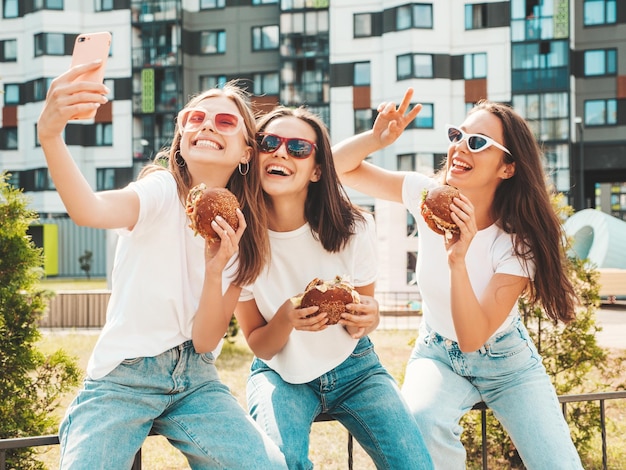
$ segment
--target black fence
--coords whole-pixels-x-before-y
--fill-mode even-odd
[[[608,470],[608,458],[605,404],[607,400],[626,399],[626,391],[617,391],[615,392],[607,392],[560,396],[559,400],[562,405],[563,414],[567,417],[567,407],[569,403],[598,401],[600,408],[600,422],[602,453],[602,470]],[[6,470],[6,450],[33,447],[59,445],[58,435],[43,436],[6,439],[0,439],[0,470]],[[487,425],[486,414],[488,409],[484,403],[479,403],[473,409],[481,412],[482,452],[482,469],[488,470]],[[353,437],[348,435],[348,469],[352,470],[353,462]],[[136,455],[131,470],[141,470],[141,448]],[[316,421],[326,421],[333,419],[322,414]]]

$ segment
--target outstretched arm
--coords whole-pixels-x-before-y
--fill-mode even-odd
[[[405,129],[415,118],[423,107],[419,104],[409,110],[413,89],[408,88],[398,108],[393,102],[383,102],[378,107],[378,115],[372,129],[344,140],[333,147],[334,162],[341,181],[348,186],[371,196],[398,202],[402,200],[401,191],[404,173],[389,171],[362,161],[369,155],[395,142]]]
[[[62,133],[68,121],[76,116],[94,109],[107,102],[106,95],[109,91],[104,85],[85,81],[73,81],[82,74],[100,65],[100,61],[74,67],[52,81],[37,127],[39,140],[47,161],[49,171],[56,188],[71,218],[79,225],[101,228],[111,228],[132,227],[136,223],[139,212],[139,199],[134,191],[127,189],[95,193],[74,161],[62,137]]]

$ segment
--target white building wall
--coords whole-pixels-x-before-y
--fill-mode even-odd
[[[413,103],[432,103],[434,107],[434,129],[407,130],[394,144],[372,155],[372,162],[385,168],[395,170],[397,155],[415,153],[429,155],[447,153],[448,144],[443,131],[447,123],[462,123],[466,112],[465,97],[465,84],[463,80],[436,79],[421,80],[417,79],[396,81],[396,57],[401,54],[414,53],[461,55],[468,53],[486,52],[488,61],[487,92],[490,99],[501,101],[510,101],[510,48],[509,27],[466,31],[464,25],[466,1],[461,0],[433,1],[433,29],[414,29],[385,33],[381,37],[353,38],[354,13],[380,12],[395,6],[406,5],[405,1],[342,0],[341,2],[331,2],[330,63],[351,63],[370,60],[371,66],[371,106],[374,110],[383,100],[399,103],[408,87],[414,88]],[[375,205],[380,262],[380,268],[377,289],[381,291],[414,291],[418,287],[407,284],[406,262],[408,252],[417,252],[418,238],[406,235],[407,212],[401,204],[384,201],[375,201],[359,192],[349,190],[349,194],[355,203],[367,206]],[[354,115],[352,99],[352,87],[331,88],[331,135],[335,143],[354,134]],[[435,169],[427,165],[417,169],[428,174]]]

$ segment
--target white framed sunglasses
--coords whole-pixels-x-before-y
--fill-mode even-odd
[[[180,111],[178,115],[177,122],[181,133],[188,132],[194,132],[202,129],[208,120],[212,121],[215,130],[221,134],[226,135],[234,135],[242,128],[243,122],[243,118],[236,114],[226,112],[216,113],[211,113],[205,109],[201,108],[187,108]]]
[[[448,123],[446,126],[448,139],[451,144],[457,144],[465,140],[468,148],[471,152],[476,153],[485,150],[490,147],[494,146],[499,149],[512,156],[511,152],[505,147],[494,140],[486,136],[478,134],[470,134],[466,133],[459,128]]]

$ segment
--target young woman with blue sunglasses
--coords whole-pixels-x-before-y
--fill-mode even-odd
[[[290,469],[312,469],[313,465],[309,458],[309,437],[313,421],[322,412],[342,422],[371,457],[379,469],[431,469],[432,465],[421,434],[394,380],[381,364],[367,335],[379,324],[378,305],[373,296],[378,267],[373,217],[356,208],[347,198],[334,169],[328,132],[320,118],[304,109],[277,108],[259,119],[257,138],[262,188],[267,201],[271,254],[269,267],[252,283],[244,288],[235,314],[250,347],[255,354],[247,386],[247,400],[250,413],[283,451]],[[315,278],[331,280],[337,276],[346,276],[360,294],[361,303],[348,305],[339,324],[328,326],[326,313],[318,313],[318,307],[296,308],[290,299],[302,293],[309,282]]]
[[[484,401],[506,429],[528,469],[583,469],[555,392],[537,351],[520,319],[518,300],[521,295],[543,307],[551,320],[568,322],[574,318],[576,298],[563,261],[561,224],[551,205],[539,148],[527,123],[511,107],[491,102],[481,102],[474,107],[460,126],[447,126],[449,146],[445,165],[434,178],[417,173],[388,171],[362,161],[368,155],[395,141],[419,112],[420,105],[408,110],[413,91],[409,89],[399,107],[392,103],[382,103],[372,130],[341,143],[335,149],[335,163],[343,183],[373,196],[401,203],[414,215],[419,229],[418,282],[423,300],[423,319],[415,346],[407,367],[402,391],[421,428],[436,468],[465,469],[466,452],[460,440],[462,430],[459,421],[477,402]],[[449,184],[459,189],[462,194],[451,203],[452,219],[460,227],[460,237],[448,239],[429,229],[419,212],[423,191],[441,184]]]

